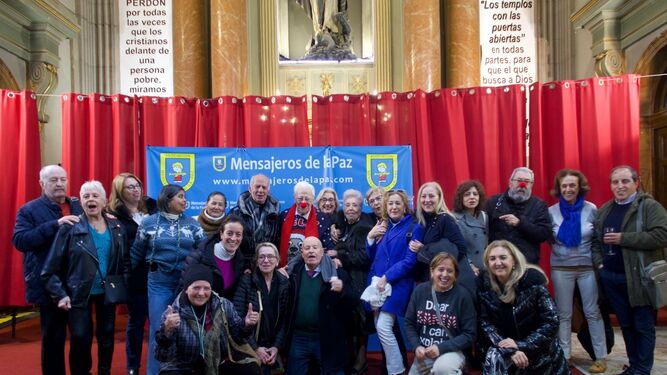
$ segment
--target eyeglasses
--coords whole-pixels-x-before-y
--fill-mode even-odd
[[[367,200],[369,204],[377,202],[381,202],[382,200],[382,196],[378,196],[374,198],[370,198]]]
[[[137,190],[141,190],[141,188],[142,188],[140,184],[132,184],[130,185],[124,186],[125,189],[132,191]]]
[[[325,202],[332,203],[336,201],[336,199],[334,198],[321,198],[320,200],[321,202]]]
[[[512,179],[513,182],[520,183],[522,182],[528,184],[532,184],[533,182],[533,180],[527,179]]]
[[[263,261],[265,260],[272,261],[278,258],[274,255],[259,255],[258,258],[259,261]]]

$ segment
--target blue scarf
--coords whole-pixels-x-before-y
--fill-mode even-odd
[[[583,196],[579,196],[573,205],[569,204],[563,197],[560,197],[559,208],[564,221],[561,224],[556,238],[568,248],[577,247],[581,244],[581,214],[584,201]]]

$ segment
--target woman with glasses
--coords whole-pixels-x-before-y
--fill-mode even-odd
[[[331,222],[335,222],[337,213],[339,206],[338,197],[334,189],[330,188],[324,188],[318,193],[316,200],[316,205],[319,211],[324,214],[328,216]]]
[[[375,187],[368,190],[365,195],[365,201],[372,211],[370,215],[373,220],[373,224],[380,220],[382,216],[382,198],[385,192],[383,188],[379,187]]]
[[[257,354],[262,363],[262,370],[264,374],[269,375],[273,371],[281,371],[283,366],[278,352],[284,349],[287,328],[286,313],[288,308],[289,290],[289,279],[276,269],[280,260],[278,248],[270,242],[265,242],[258,245],[256,251],[256,267],[252,273],[244,274],[240,280],[234,298],[234,305],[240,316],[245,316],[251,303],[254,311],[259,312],[260,316],[257,328],[250,337],[248,341]]]
[[[225,216],[225,212],[227,204],[226,196],[222,192],[214,191],[208,195],[205,206],[196,218],[202,228],[207,236],[211,235],[218,232],[222,221]]]
[[[183,214],[186,208],[185,190],[179,185],[170,184],[163,187],[157,199],[158,212],[144,219],[139,226],[135,240],[131,250],[131,257],[133,269],[145,263],[149,271],[148,275],[149,329],[149,340],[148,375],[154,375],[158,374],[160,363],[154,358],[155,348],[155,333],[160,325],[160,318],[167,307],[174,299],[178,291],[179,283],[187,255],[196,248],[204,238],[203,231],[195,219]]]
[[[229,215],[224,218],[218,232],[211,235],[202,242],[197,250],[193,251],[186,259],[186,269],[194,264],[202,264],[210,268],[214,275],[212,285],[213,290],[219,295],[231,300],[234,295],[236,287],[241,276],[245,271],[249,272],[243,261],[243,256],[239,249],[243,239],[243,234],[245,227],[241,218],[235,215]]]
[[[405,368],[396,335],[393,330],[394,323],[399,316],[404,316],[409,298],[414,286],[412,275],[416,261],[416,253],[410,250],[408,245],[411,240],[421,241],[423,236],[423,229],[420,224],[415,222],[408,205],[408,198],[404,191],[389,191],[384,194],[382,201],[382,218],[368,233],[366,241],[366,251],[371,263],[369,275],[369,284],[373,283],[372,277],[377,277],[376,286],[378,293],[383,294],[387,285],[391,285],[391,295],[387,297],[383,304],[374,311],[376,329],[385,355],[387,372],[391,375],[404,373]]]
[[[130,249],[135,239],[138,228],[143,219],[157,212],[156,200],[143,195],[142,184],[138,177],[130,173],[121,173],[112,180],[112,188],[107,209],[109,213],[115,216],[124,228],[127,242],[126,249]],[[129,282],[129,293],[127,305],[129,316],[126,331],[126,350],[128,375],[138,374],[141,362],[145,322],[148,316],[147,276],[148,270],[144,262],[131,271]]]

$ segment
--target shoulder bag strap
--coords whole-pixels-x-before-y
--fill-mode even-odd
[[[435,288],[431,288],[431,292],[434,305],[434,309],[435,309],[438,320],[439,325],[445,330],[445,332],[450,339],[454,337],[451,333],[451,332],[446,326],[442,318],[441,313],[439,310],[440,305],[437,299],[436,293],[434,289]]]

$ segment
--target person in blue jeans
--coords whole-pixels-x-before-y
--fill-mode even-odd
[[[600,208],[595,225],[595,236],[593,240],[593,262],[600,275],[602,285],[621,328],[630,366],[621,374],[650,374],[653,364],[656,336],[656,313],[650,297],[641,280],[641,267],[663,258],[662,249],[667,246],[667,211],[649,195],[639,190],[639,179],[636,170],[628,166],[619,166],[612,169],[610,176],[611,189],[615,197]]]
[[[186,257],[192,250],[196,248],[204,237],[204,233],[198,222],[194,219],[183,215],[186,207],[185,190],[180,186],[171,184],[163,187],[157,199],[158,212],[144,219],[139,226],[135,240],[131,250],[131,259],[133,269],[145,263],[148,268],[148,306],[149,322],[148,375],[158,375],[160,365],[155,356],[155,334],[160,326],[160,318],[167,307],[176,297]]]

